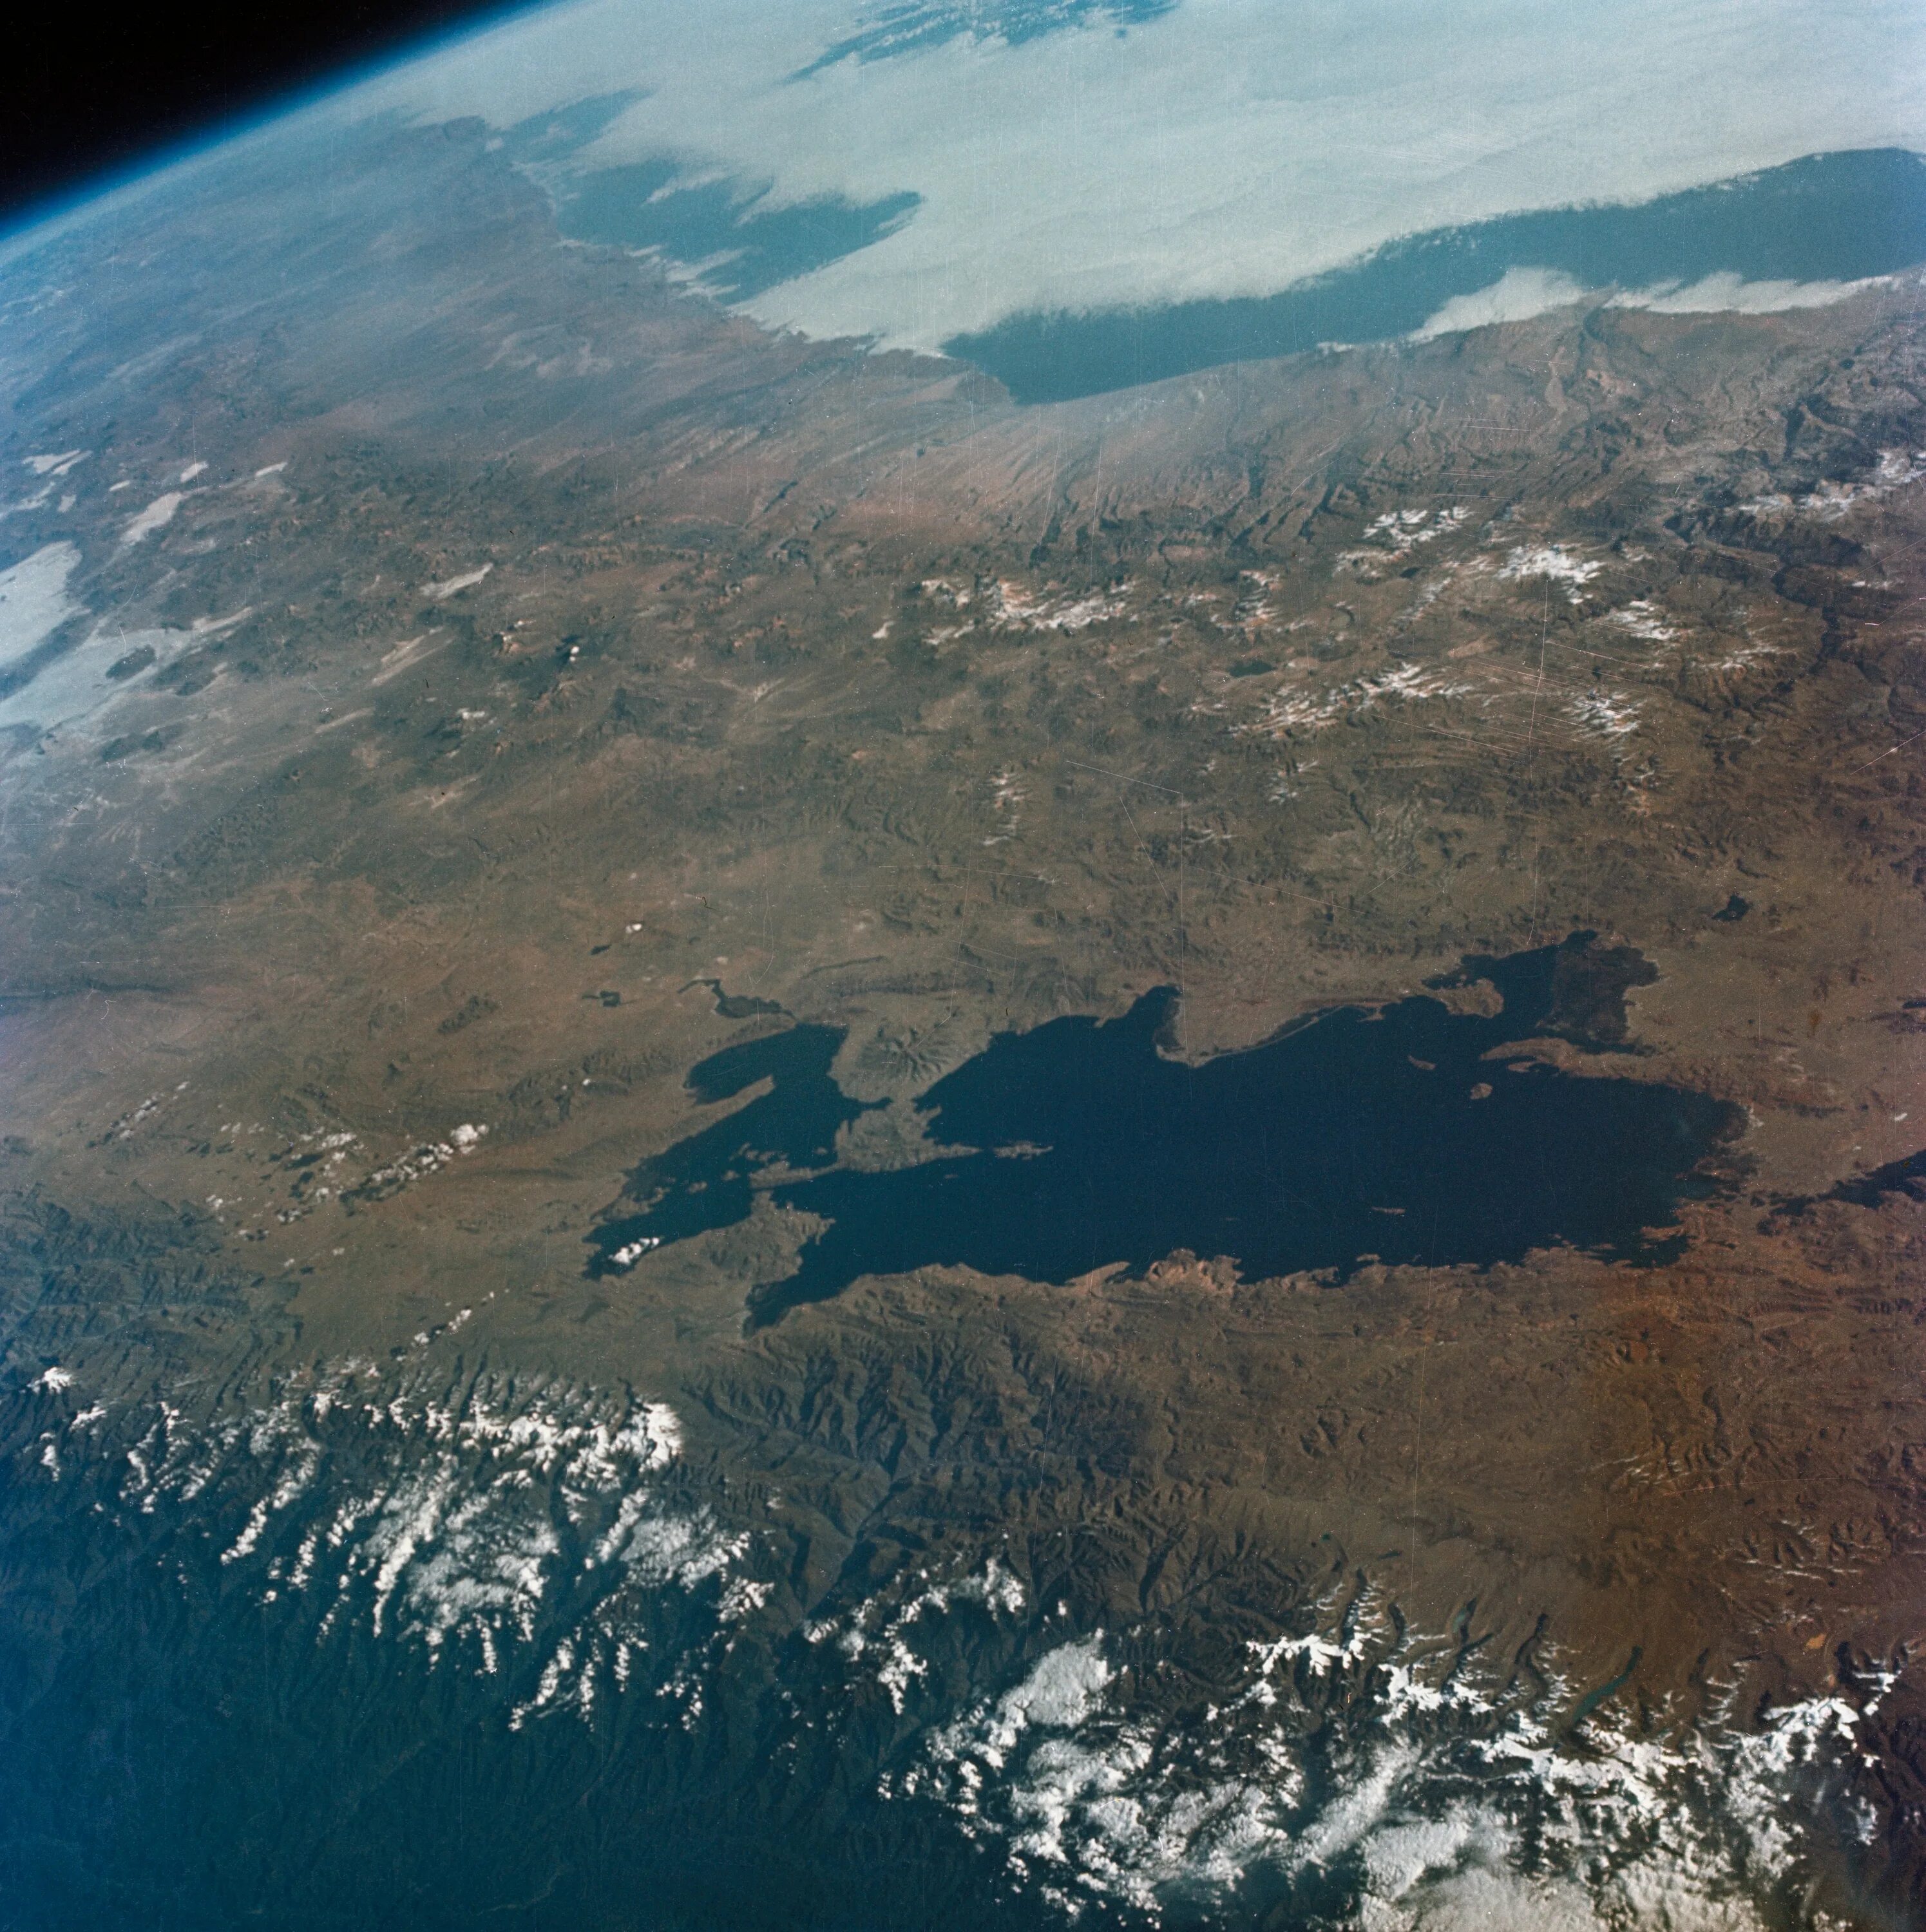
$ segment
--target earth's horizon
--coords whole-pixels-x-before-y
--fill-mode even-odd
[[[0,1925],[698,1928],[1020,1926],[1818,1932],[1918,1927],[1926,1887],[1926,62],[1903,8],[1608,7],[1594,34],[1503,0],[1447,29],[1393,1],[1315,19],[1233,0],[1014,0],[1001,5],[590,2],[491,23],[0,239]]]

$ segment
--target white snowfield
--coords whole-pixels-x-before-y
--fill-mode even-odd
[[[435,601],[443,601],[461,591],[478,584],[488,575],[494,567],[492,562],[485,562],[478,568],[443,580],[431,582],[422,586],[422,593]]]
[[[660,1492],[662,1477],[683,1454],[683,1426],[669,1405],[560,1384],[530,1391],[482,1381],[454,1406],[393,1391],[370,1364],[350,1358],[292,1378],[275,1400],[239,1418],[197,1429],[163,1402],[121,1454],[119,1506],[141,1516],[179,1513],[190,1530],[236,1522],[217,1546],[221,1564],[246,1576],[263,1603],[305,1598],[324,1634],[345,1619],[492,1677],[514,1649],[544,1657],[538,1689],[506,1713],[512,1728],[547,1708],[588,1710],[596,1696],[626,1682],[649,1596],[726,1580],[750,1546],[700,1507],[675,1507]],[[60,1450],[95,1457],[107,1451],[96,1426],[108,1411],[95,1406],[46,1433],[49,1479],[61,1479]],[[718,1598],[719,1617],[749,1614],[768,1593],[742,1580]],[[553,1602],[571,1592],[593,1600],[558,1636]],[[76,1378],[55,1367],[32,1384],[44,1396],[65,1396]],[[576,1532],[566,1546],[557,1526],[566,1520]]]
[[[1208,1714],[1200,1735],[1133,1710],[1100,1633],[1048,1650],[1011,1688],[928,1735],[921,1764],[885,1784],[885,1796],[945,1804],[969,1835],[1004,1846],[1012,1875],[1060,1904],[1068,1918],[1099,1899],[1159,1915],[1178,1900],[1191,1912],[1231,1902],[1245,1880],[1338,1876],[1351,1888],[1356,1922],[1371,1932],[1586,1931],[1660,1925],[1674,1932],[1766,1932],[1758,1901],[1798,1874],[1822,1803],[1843,1792],[1863,1719],[1878,1703],[1824,1696],[1780,1707],[1757,1730],[1714,1723],[1671,1738],[1633,1736],[1600,1713],[1576,1748],[1555,1738],[1541,1709],[1518,1704],[1498,1678],[1451,1669],[1455,1646],[1392,1628],[1383,1598],[1367,1597],[1342,1627],[1251,1648],[1252,1664],[1245,1690]],[[1578,1690],[1556,1679],[1540,1706],[1570,1710]],[[1307,1724],[1306,1702],[1327,1714]]]
[[[1014,1882],[1071,1919],[1097,1900],[1150,1913],[1230,1906],[1245,1882],[1337,1884],[1371,1932],[1490,1926],[1587,1932],[1661,1924],[1675,1932],[1766,1932],[1757,1901],[1801,1881],[1815,1844],[1855,1808],[1849,1785],[1863,1726],[1894,1678],[1876,1666],[1849,1689],[1777,1706],[1758,1721],[1740,1684],[1717,1683],[1706,1716],[1669,1732],[1622,1729],[1609,1700],[1589,1718],[1577,1744],[1563,1734],[1586,1693],[1548,1643],[1537,1648],[1536,1690],[1405,1624],[1375,1586],[1316,1607],[1304,1634],[1245,1644],[1245,1663],[1202,1717],[1172,1724],[1132,1648],[1144,1630],[1077,1631],[1064,1603],[1034,1604],[1021,1578],[994,1555],[972,1568],[919,1569],[799,1630],[831,1703],[789,1706],[798,1726],[837,1724],[871,1684],[906,1726],[879,1795],[942,1807],[965,1834],[1001,1851]],[[403,1393],[371,1362],[345,1359],[290,1378],[265,1406],[199,1428],[164,1402],[106,1432],[107,1405],[84,1401],[72,1372],[48,1367],[32,1384],[48,1412],[37,1468],[55,1484],[88,1461],[107,1476],[116,1514],[170,1516],[196,1542],[223,1524],[209,1552],[263,1604],[305,1603],[323,1636],[345,1623],[500,1685],[501,1720],[511,1730],[566,1713],[585,1720],[632,1690],[663,1700],[691,1730],[738,1636],[766,1612],[777,1586],[753,1577],[753,1538],[668,1487],[684,1437],[669,1405],[554,1383],[530,1390],[490,1377],[440,1398]],[[957,1619],[1016,1660],[978,1695],[954,1696]],[[667,1592],[702,1606],[690,1647],[657,1654],[650,1618]]]

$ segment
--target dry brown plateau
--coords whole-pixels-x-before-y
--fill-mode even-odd
[[[8,456],[86,448],[71,494],[8,512],[8,556],[77,544],[65,655],[0,699],[0,982],[10,1362],[86,1361],[103,1388],[200,1373],[211,1403],[300,1360],[413,1346],[672,1395],[718,1495],[753,1509],[780,1484],[798,1554],[780,1610],[801,1618],[861,1554],[1012,1536],[1031,1570],[1133,1618],[1231,1604],[1251,1630],[1361,1570],[1437,1629],[1465,1606],[1495,1655],[1552,1634],[1577,1676],[1603,1682],[1642,1653],[1621,1697],[1662,1726],[1699,1709],[1714,1679],[1783,1700],[1889,1666],[1867,1884],[1897,1902],[1926,1864],[1926,1208],[1909,1185],[1834,1192],[1926,1146],[1924,313],[1911,285],[1782,316],[1570,311],[1459,338],[1235,368],[1088,402],[1019,410],[966,368],[765,334],[672,289],[648,262],[554,244],[542,202],[461,127],[392,137],[319,235],[217,175],[188,219],[147,202],[60,242],[35,272],[97,293],[14,306],[0,374]],[[1658,976],[1629,994],[1627,1054],[1525,1040],[1514,1056],[1697,1088],[1747,1110],[1728,1183],[1686,1211],[1684,1258],[1657,1268],[1546,1252],[1510,1266],[1249,1281],[1212,1257],[1047,1285],[945,1270],[874,1282],[745,1334],[746,1285],[805,1233],[774,1209],[613,1280],[587,1278],[584,1242],[630,1169],[698,1120],[687,1068],[776,1019],[725,1020],[708,985],[843,1029],[848,1090],[908,1102],[994,1034],[1180,983],[1185,1053],[1234,1051],[1318,1006],[1391,1000],[1457,964],[1591,928],[1639,948]],[[129,517],[178,489],[170,519],[129,542]],[[410,199],[382,200],[406,143]]]

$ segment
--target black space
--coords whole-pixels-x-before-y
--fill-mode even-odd
[[[6,113],[0,117],[0,227],[8,227],[236,122],[245,122],[335,77],[506,10],[462,0],[348,0],[332,7],[270,5],[29,9],[14,26]]]

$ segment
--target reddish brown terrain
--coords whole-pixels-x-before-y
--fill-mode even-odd
[[[426,1400],[490,1376],[647,1394],[678,1412],[688,1497],[747,1535],[765,1641],[908,1601],[912,1578],[1001,1563],[1038,1612],[1136,1646],[1113,1680],[1171,1721],[1248,1694],[1251,1646],[1388,1617],[1510,1690],[1531,1679],[1556,1745],[1767,1732],[1774,1712],[1838,1698],[1855,1711],[1854,1832],[1820,1832],[1789,1894],[1755,1849],[1767,1923],[1912,1924],[1926,1862],[1926,528],[1920,290],[1888,284],[1831,308],[1758,317],[1576,310],[1437,340],[1239,365],[1087,401],[1020,409],[967,367],[762,334],[616,251],[558,247],[543,200],[459,123],[344,155],[332,216],[211,163],[187,208],[140,199],[12,263],[3,364],[8,566],[71,545],[56,627],[7,665],[0,713],[0,955],[6,1361],[19,1470],[122,1462],[157,1402],[209,1431],[362,1359]],[[1378,1264],[1260,1280],[1209,1254],[1043,1282],[935,1264],[746,1327],[751,1288],[786,1274],[812,1230],[765,1195],[744,1221],[598,1273],[587,1246],[637,1166],[720,1114],[684,1085],[705,1056],[799,1022],[842,1030],[834,1078],[868,1112],[840,1157],[885,1172],[927,1157],[918,1097],[999,1035],[1181,988],[1173,1053],[1201,1064],[1321,1010],[1435,996],[1489,1018],[1502,1002],[1465,958],[1545,947],[1582,932],[1638,956],[1632,984],[1492,1057],[1713,1096],[1738,1121],[1661,1248],[1630,1260],[1545,1247],[1490,1266]],[[86,450],[42,490],[26,458]]]

